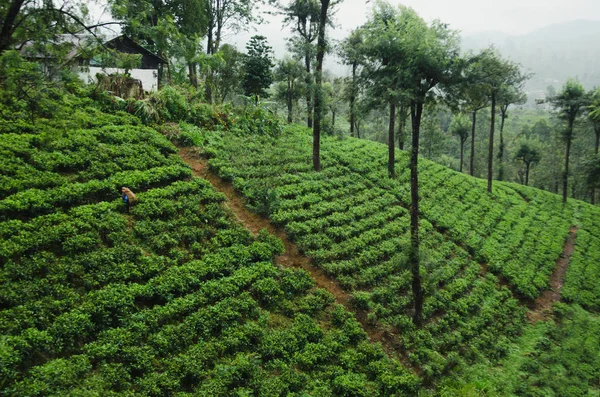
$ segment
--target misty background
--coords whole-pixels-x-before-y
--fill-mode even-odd
[[[501,2],[489,0],[415,0],[395,1],[391,4],[401,4],[411,7],[428,22],[438,19],[462,33],[462,49],[475,51],[494,45],[502,55],[522,65],[524,69],[534,74],[525,86],[530,102],[545,95],[549,87],[558,90],[569,77],[575,77],[588,89],[600,85],[600,0],[506,0]],[[223,42],[233,44],[241,51],[245,53],[245,46],[252,36],[257,34],[265,36],[272,47],[278,60],[286,54],[286,41],[291,35],[289,26],[283,25],[283,18],[275,13],[275,8],[265,5],[256,11],[264,19],[264,23],[250,27],[247,31],[226,33]],[[334,44],[347,36],[351,31],[364,23],[371,11],[374,1],[356,0],[344,0],[335,9],[334,20],[335,28],[328,30],[329,41]],[[325,57],[325,69],[336,75],[349,75],[349,68],[338,63],[336,57],[330,53]],[[93,19],[105,21],[110,20],[110,12],[103,1],[89,4]]]

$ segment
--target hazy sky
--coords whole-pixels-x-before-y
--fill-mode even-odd
[[[466,34],[488,31],[499,31],[516,35],[526,33],[551,24],[579,19],[600,20],[600,0],[436,0],[387,0],[393,4],[402,4],[412,8],[428,22],[437,19]],[[276,57],[281,58],[285,50],[285,38],[290,36],[290,27],[283,26],[281,17],[265,16],[268,23],[258,26],[253,30],[230,35],[226,38],[227,42],[234,43],[240,50],[245,51],[245,45],[252,35],[259,34],[266,36],[270,45],[274,48]],[[333,38],[339,40],[347,36],[350,31],[364,23],[371,10],[373,2],[362,0],[344,0],[337,8],[335,16],[336,28],[327,32]],[[333,65],[331,58],[326,56],[326,67],[340,71],[340,66]]]
[[[579,19],[600,20],[600,0],[433,0],[388,0],[393,4],[403,4],[412,8],[427,21],[438,19],[450,25],[450,27],[468,34],[485,31],[498,31],[518,35],[555,23]],[[285,47],[285,38],[290,35],[290,27],[282,27],[281,17],[265,15],[266,23],[248,31],[229,35],[225,38],[226,42],[235,43],[241,51],[252,35],[259,34],[265,35],[276,51],[276,56],[281,57]],[[335,19],[337,27],[328,33],[335,39],[343,39],[351,30],[364,23],[372,5],[372,1],[358,0],[344,0],[337,8]],[[100,7],[95,5],[95,14]],[[265,7],[262,12],[268,11]]]

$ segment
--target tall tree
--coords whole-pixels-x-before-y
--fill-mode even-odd
[[[306,94],[307,118],[307,127],[313,128],[313,77],[311,73],[311,67],[315,57],[315,48],[314,43],[318,37],[320,26],[321,7],[317,0],[291,0],[290,3],[284,6],[280,6],[281,12],[284,16],[284,23],[290,26],[294,36],[289,42],[289,48],[303,58],[304,62],[307,89]]]
[[[315,119],[313,125],[313,166],[316,172],[321,170],[320,157],[320,137],[323,114],[323,107],[322,76],[323,60],[327,48],[326,37],[326,28],[329,22],[331,9],[342,0],[320,0],[320,7],[316,58],[315,81]]]
[[[415,15],[414,24],[411,28],[407,47],[406,68],[408,75],[406,80],[411,99],[410,108],[412,127],[412,145],[410,166],[411,174],[411,248],[409,256],[412,267],[412,285],[415,308],[413,321],[417,326],[422,323],[423,292],[421,285],[419,244],[419,217],[418,166],[420,126],[424,102],[435,95],[434,89],[439,85],[452,85],[460,74],[461,62],[459,55],[460,51],[458,33],[449,29],[446,25],[436,21],[428,28],[420,18]]]
[[[595,135],[595,152],[596,156],[599,152],[600,138],[600,87],[589,92],[588,95],[590,102],[587,108],[588,112],[588,118],[592,125],[594,129]]]
[[[272,68],[274,65],[272,61],[272,56],[273,52],[271,47],[267,44],[266,37],[258,35],[254,35],[246,45],[247,52],[244,63],[245,67],[245,73],[243,83],[244,94],[247,96],[254,96],[258,102],[258,97],[264,97],[268,96],[266,89],[269,88],[273,81],[273,77]]]
[[[254,10],[260,0],[187,0],[190,1],[201,1],[204,5],[204,14],[207,19],[207,38],[206,55],[213,55],[217,53],[220,48],[224,30],[229,29],[235,32],[248,30],[253,23],[261,23],[262,19],[254,14]],[[213,75],[212,69],[208,67],[208,73],[204,76],[207,83],[205,86],[205,93],[206,99],[210,104],[213,100],[213,94],[211,90]]]
[[[297,60],[287,57],[278,62],[275,72],[275,79],[281,83],[277,87],[277,96],[285,101],[287,108],[287,119],[288,123],[293,123],[293,106],[302,92],[301,88],[304,75],[304,68]]]
[[[339,107],[342,100],[343,95],[342,94],[345,88],[344,83],[345,79],[340,77],[336,77],[329,81],[324,84],[324,88],[327,95],[327,98],[326,102],[328,110],[331,112],[331,125],[332,129],[335,128],[336,119],[336,115]]]
[[[566,122],[566,127],[564,131],[563,137],[566,143],[565,164],[563,172],[563,203],[567,202],[568,189],[569,161],[575,121],[578,115],[584,106],[588,105],[588,98],[582,85],[577,80],[569,79],[565,84],[560,92],[556,96],[549,98],[549,102],[554,108],[559,118]]]
[[[407,29],[415,15],[410,12],[400,11],[388,3],[380,2],[375,5],[372,17],[362,29],[362,35],[364,39],[364,44],[361,48],[365,65],[363,78],[370,80],[370,96],[380,98],[386,102],[389,110],[388,127],[388,173],[391,178],[395,178],[395,128],[397,104],[408,95],[403,88],[404,67],[406,66],[407,48],[405,41],[407,40]]]
[[[377,3],[372,17],[365,26],[366,30],[372,26],[373,31],[365,33],[370,36],[364,43],[375,42],[381,51],[390,52],[394,50],[394,54],[383,53],[379,54],[381,66],[395,64],[394,71],[398,77],[392,89],[402,92],[409,102],[412,128],[412,146],[410,164],[410,173],[411,201],[410,216],[411,246],[409,255],[412,271],[412,288],[414,305],[413,322],[419,327],[422,322],[423,293],[420,270],[419,235],[419,197],[418,166],[420,127],[425,102],[435,97],[441,91],[433,90],[439,86],[452,84],[458,74],[459,60],[459,42],[457,33],[448,29],[446,25],[436,21],[429,27],[412,9],[401,6],[395,8],[385,3]]]
[[[499,164],[498,171],[498,180],[504,180],[505,165],[504,162],[505,158],[504,127],[505,121],[508,116],[508,109],[510,105],[517,105],[524,104],[527,100],[527,96],[523,91],[523,85],[530,75],[523,74],[517,69],[517,75],[511,80],[509,85],[505,85],[498,94],[498,103],[500,111],[501,120],[500,127],[500,137],[499,150],[497,155]]]
[[[362,48],[363,41],[362,32],[360,29],[355,29],[347,38],[343,40],[338,48],[338,54],[341,58],[343,63],[351,66],[351,80],[347,87],[347,95],[349,102],[349,109],[350,135],[354,137],[356,121],[356,102],[358,95],[359,86],[358,85],[358,76],[359,68],[363,60],[363,56],[364,52]]]
[[[254,9],[260,1],[257,0],[203,0],[204,8],[203,14],[207,16],[207,41],[206,54],[215,54],[220,48],[224,30],[229,29],[236,32],[248,30],[253,23],[260,23],[262,19],[254,15]],[[196,17],[192,13],[191,18]]]
[[[463,111],[471,114],[471,145],[469,165],[469,174],[475,176],[474,162],[475,158],[475,142],[477,117],[477,113],[481,110],[489,106],[489,99],[486,88],[483,82],[485,75],[482,61],[488,54],[488,50],[484,50],[476,55],[468,55],[469,60],[464,68],[462,82],[457,86],[456,99],[461,103],[457,106]]]
[[[590,102],[587,108],[588,110],[588,118],[592,125],[594,130],[595,136],[595,148],[594,153],[597,158],[599,152],[600,138],[600,88],[596,88],[589,92],[588,95]],[[594,187],[591,192],[591,203],[595,204],[596,193],[595,195],[596,188]]]
[[[526,168],[525,171],[525,185],[528,186],[529,176],[530,167],[540,161],[541,156],[538,150],[530,145],[523,142],[515,156],[515,159],[523,162]]]
[[[493,153],[494,143],[496,107],[499,96],[503,89],[512,85],[521,77],[519,66],[509,61],[502,59],[495,49],[491,48],[478,55],[476,63],[479,65],[480,69],[478,80],[489,97],[491,109],[488,158],[488,191],[492,193],[493,167]]]
[[[222,45],[217,53],[213,55],[203,55],[208,58],[212,58],[211,72],[212,76],[211,81],[214,100],[218,103],[223,103],[227,98],[240,91],[242,81],[245,75],[244,62],[245,58],[244,54],[240,52],[233,46],[229,44]],[[208,85],[208,81],[204,83]]]
[[[470,124],[468,118],[463,114],[457,114],[452,120],[450,127],[450,131],[454,136],[458,137],[460,145],[460,171],[462,174],[463,168],[463,163],[464,145],[469,136]]]

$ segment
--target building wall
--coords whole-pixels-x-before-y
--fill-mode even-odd
[[[155,69],[132,69],[129,74],[134,78],[140,80],[145,91],[156,91],[158,83],[158,71]],[[125,73],[123,69],[111,68],[105,68],[90,66],[88,71],[79,71],[78,73],[80,78],[87,83],[96,81],[95,75],[99,73],[102,74]]]

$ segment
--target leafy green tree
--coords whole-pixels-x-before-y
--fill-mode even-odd
[[[577,80],[569,79],[565,84],[560,92],[555,96],[548,99],[550,103],[554,108],[559,118],[567,123],[564,132],[563,137],[566,143],[565,164],[563,172],[563,203],[567,202],[568,186],[569,162],[575,121],[578,115],[583,108],[588,105],[589,100],[583,87]]]
[[[469,136],[469,131],[471,126],[469,121],[467,117],[463,114],[459,114],[452,118],[452,121],[450,125],[450,130],[451,134],[455,136],[459,139],[460,147],[460,172],[464,171],[463,170],[463,161],[464,145],[467,140]]]
[[[412,126],[412,143],[410,167],[411,171],[411,248],[409,256],[412,267],[412,285],[415,308],[413,321],[416,325],[420,325],[422,321],[423,292],[421,285],[419,250],[419,213],[418,170],[419,140],[421,119],[425,102],[435,96],[434,89],[439,85],[450,85],[456,82],[459,76],[462,65],[462,61],[459,56],[460,51],[458,33],[449,29],[447,25],[435,20],[429,28],[411,9],[414,16],[407,40],[406,65],[404,69],[408,75],[404,78],[410,97],[410,111]]]
[[[291,51],[295,53],[304,60],[306,84],[307,89],[305,93],[306,97],[307,115],[307,127],[313,128],[313,77],[311,73],[311,67],[316,55],[315,40],[317,40],[319,28],[320,8],[320,3],[316,0],[291,0],[289,4],[279,7],[281,13],[284,17],[284,24],[290,26],[294,35],[290,40],[288,44]]]
[[[284,99],[287,107],[287,119],[288,123],[293,123],[293,106],[297,101],[302,93],[303,78],[305,73],[302,65],[297,60],[287,57],[279,61],[275,70],[275,80],[280,82],[279,83],[276,90],[278,99]]]
[[[469,167],[469,171],[470,175],[474,176],[475,144],[475,137],[477,117],[477,113],[481,110],[489,106],[489,99],[486,88],[483,82],[485,76],[485,72],[482,61],[488,53],[486,49],[479,54],[474,56],[469,56],[470,59],[463,71],[463,78],[461,82],[458,86],[458,96],[461,103],[460,107],[463,111],[471,113],[472,120],[471,125],[471,145]]]
[[[406,42],[415,14],[405,9],[398,10],[388,3],[379,2],[375,5],[372,17],[362,29],[361,35],[364,39],[364,44],[358,49],[362,49],[365,65],[363,78],[369,79],[370,84],[369,95],[384,100],[389,108],[388,137],[388,173],[391,178],[395,178],[395,125],[397,104],[409,96],[403,88],[403,68],[406,64],[407,50]]]
[[[33,62],[28,62],[21,57],[17,51],[11,50],[0,54],[0,102],[8,107],[11,111],[11,115],[19,115],[25,112],[33,125],[37,116],[46,114],[53,101],[48,97],[52,92],[41,70],[40,64]]]
[[[202,0],[203,8],[201,15],[206,15],[207,21],[207,41],[206,54],[215,54],[220,48],[224,30],[229,29],[234,32],[238,32],[248,30],[253,23],[259,23],[263,20],[254,14],[255,8],[260,2],[256,0]],[[191,13],[190,17],[197,17]],[[186,0],[189,1],[199,1],[197,0]]]
[[[354,137],[356,121],[356,102],[359,90],[358,77],[359,68],[363,60],[364,51],[361,47],[363,44],[362,30],[356,28],[348,37],[341,42],[338,48],[338,54],[345,65],[350,65],[352,69],[350,82],[347,86],[346,95],[349,101],[349,111],[350,135]]]
[[[314,111],[315,119],[313,125],[313,166],[316,172],[321,170],[320,157],[320,139],[321,127],[324,110],[324,101],[322,89],[322,75],[323,61],[327,46],[326,39],[326,28],[330,21],[330,13],[334,6],[338,4],[341,0],[320,0],[320,7],[316,56],[316,66],[314,79],[315,83],[315,107]]]
[[[588,185],[592,192],[592,205],[594,202],[594,198],[596,189],[600,188],[600,158],[597,154],[585,163],[585,167],[586,181]]]
[[[588,95],[590,99],[590,103],[587,108],[588,112],[588,118],[592,125],[594,129],[595,135],[595,152],[596,156],[599,152],[600,140],[600,88],[596,88],[589,92]]]
[[[340,77],[336,77],[331,81],[325,82],[324,87],[327,98],[326,104],[328,109],[331,113],[332,118],[331,123],[332,128],[335,128],[336,116],[339,107],[342,101],[344,88],[344,79]]]
[[[495,49],[491,48],[479,54],[476,58],[476,63],[479,68],[477,75],[477,80],[489,97],[491,109],[488,158],[488,191],[492,193],[493,167],[493,156],[495,125],[496,108],[499,97],[503,91],[508,87],[516,85],[516,83],[522,77],[518,65],[506,60],[502,59]]]
[[[551,126],[546,119],[541,119],[536,121],[536,122],[531,129],[531,135],[536,137],[543,141],[547,141],[551,139],[552,130]]]
[[[273,74],[272,69],[274,65],[272,59],[273,50],[267,43],[266,37],[258,35],[254,35],[246,45],[247,53],[244,61],[245,69],[245,73],[242,85],[246,96],[255,96],[257,101],[259,97],[268,97],[266,89],[269,88],[273,81]]]
[[[528,186],[529,180],[529,175],[530,167],[535,164],[539,163],[541,156],[538,150],[534,147],[526,143],[522,143],[519,149],[515,155],[515,159],[522,161],[525,166],[525,185]]]
[[[596,88],[589,92],[588,95],[590,102],[587,108],[588,112],[588,118],[591,123],[594,130],[595,136],[595,155],[598,156],[600,143],[600,88]],[[591,196],[591,203],[595,205],[596,191],[597,185],[593,185]]]
[[[207,55],[214,57],[215,61],[211,73],[212,77],[210,81],[212,84],[213,98],[218,103],[222,103],[233,94],[240,91],[242,81],[244,77],[244,54],[240,52],[233,46],[229,44],[222,45],[217,53],[213,55]]]
[[[58,2],[54,1],[34,0],[5,0],[0,3],[0,53],[14,48],[21,49],[25,43],[31,42],[38,43],[43,42],[57,45],[57,36],[61,34],[75,34],[85,31],[91,35],[96,36],[94,29],[103,26],[118,24],[118,22],[105,22],[91,25],[87,20],[88,12],[85,2],[64,0]]]
[[[412,286],[414,305],[413,322],[417,325],[422,324],[423,292],[421,282],[419,244],[419,196],[418,167],[420,131],[424,105],[428,101],[434,99],[438,91],[433,91],[437,87],[444,88],[456,82],[462,63],[460,56],[458,33],[449,29],[437,20],[429,26],[410,8],[400,6],[396,9],[386,3],[377,3],[373,16],[365,26],[365,47],[370,47],[370,43],[375,43],[382,53],[378,54],[383,71],[388,75],[386,66],[394,65],[390,74],[391,89],[398,91],[409,100],[412,129],[412,141],[410,167],[411,204],[410,213],[411,248],[408,257],[412,268]],[[395,112],[390,108],[391,115]],[[388,30],[388,26],[394,27]]]
[[[497,155],[499,163],[498,172],[498,180],[504,180],[505,164],[505,154],[504,129],[505,121],[508,116],[508,109],[510,105],[520,105],[526,103],[527,99],[527,95],[523,91],[523,85],[530,76],[517,71],[517,77],[516,75],[509,85],[503,86],[498,95],[498,103],[500,111],[501,120],[500,129],[500,137],[499,150]]]

